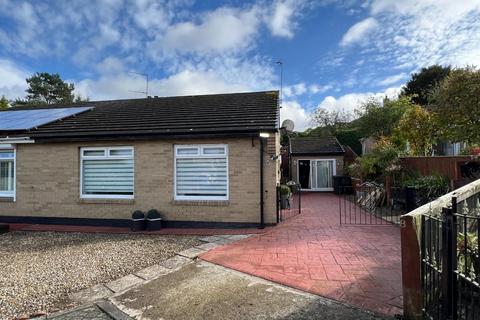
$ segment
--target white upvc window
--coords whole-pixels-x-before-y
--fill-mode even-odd
[[[16,149],[0,149],[0,197],[15,198],[15,194],[16,180],[15,176],[16,174]]]
[[[223,144],[219,145],[215,144],[207,144],[203,145],[175,145],[174,150],[174,168],[175,184],[174,188],[175,200],[228,200],[229,194],[228,159],[228,146]]]
[[[134,151],[133,147],[89,147],[80,149],[80,194],[81,198],[119,199],[134,199]]]

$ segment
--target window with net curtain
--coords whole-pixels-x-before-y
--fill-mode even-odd
[[[15,153],[13,149],[5,149],[0,151],[0,197],[14,197],[15,177]]]
[[[228,149],[227,145],[210,145],[176,145],[174,149],[175,157],[175,200],[228,200]]]
[[[133,199],[134,195],[134,152],[133,147],[108,147],[104,148],[81,148],[81,197],[86,198],[118,198]]]

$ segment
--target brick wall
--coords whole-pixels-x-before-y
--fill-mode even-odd
[[[145,211],[152,208],[158,209],[167,220],[190,221],[258,223],[260,219],[259,214],[259,138],[237,138],[239,139],[171,140],[92,143],[60,143],[17,145],[17,155],[16,202],[0,202],[0,215],[124,219],[129,219],[133,210],[138,209]],[[229,200],[221,202],[174,201],[173,149],[174,143],[191,144],[229,144]],[[99,146],[133,146],[135,151],[135,200],[90,200],[80,199],[80,162],[79,151],[80,147]],[[265,156],[265,221],[270,224],[276,221],[276,199],[275,187],[278,180],[278,162]],[[278,150],[279,146],[270,146],[279,143],[278,134],[276,139],[269,139],[268,151]]]

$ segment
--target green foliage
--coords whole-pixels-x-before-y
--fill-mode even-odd
[[[310,122],[317,127],[325,129],[331,135],[335,136],[338,130],[345,127],[352,118],[351,114],[342,110],[335,110],[329,111],[320,107],[315,110],[311,116]]]
[[[341,144],[350,146],[354,152],[358,154],[359,156],[362,152],[362,146],[359,140],[363,137],[360,131],[355,127],[347,127],[345,128],[341,128],[343,129],[337,131],[336,137]]]
[[[442,137],[454,142],[466,141],[470,144],[480,143],[480,70],[473,67],[454,69],[450,73],[437,87],[432,94],[430,106],[434,112],[436,120],[441,130]]]
[[[283,195],[289,195],[291,192],[291,190],[289,186],[285,185],[280,185],[280,194]]]
[[[79,96],[76,97],[74,93],[74,85],[67,83],[61,79],[60,74],[38,73],[38,72],[26,79],[27,85],[28,83],[27,96],[23,99],[17,99],[14,104],[17,105],[26,105],[31,104],[31,105],[54,104],[66,104],[76,102],[86,101]]]
[[[3,95],[0,99],[0,110],[5,109],[7,109],[9,106],[9,100],[4,96]]]
[[[410,97],[401,97],[395,100],[384,99],[383,104],[374,99],[370,99],[363,103],[357,113],[359,117],[358,124],[360,131],[364,137],[371,137],[378,138],[384,136],[390,136],[393,132],[406,110],[413,105]]]
[[[348,167],[347,171],[353,176],[362,178],[368,180],[375,180],[389,174],[396,169],[399,157],[399,150],[392,145],[383,145],[374,149],[369,153],[358,158],[355,163]]]
[[[448,179],[438,174],[431,175],[427,176],[422,176],[417,173],[415,173],[410,176],[406,177],[402,182],[402,186],[406,187],[407,186],[416,188],[416,196],[417,204],[420,205],[430,202],[445,194],[449,192],[450,188]]]
[[[401,140],[409,141],[411,155],[422,156],[427,156],[431,154],[433,149],[433,144],[438,140],[438,131],[437,124],[433,116],[430,112],[418,105],[413,105],[407,109],[400,121],[395,131],[395,136]]]
[[[480,280],[480,260],[477,258],[479,253],[478,240],[478,235],[474,232],[461,233],[459,232],[457,236],[458,265],[459,271],[469,277],[478,281]]]
[[[429,101],[429,97],[431,93],[440,82],[447,76],[448,76],[451,70],[451,66],[444,67],[440,65],[433,65],[425,68],[422,68],[420,72],[412,74],[411,80],[409,80],[402,91],[402,95],[411,96],[414,103],[418,104],[422,106],[426,106]]]

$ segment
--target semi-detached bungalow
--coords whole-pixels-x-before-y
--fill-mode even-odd
[[[279,180],[279,108],[277,91],[262,92],[151,98],[128,100],[104,101],[58,106],[17,107],[0,112],[0,223],[25,223],[109,226],[128,226],[131,213],[136,209],[145,211],[154,208],[160,211],[167,226],[213,227],[252,226],[276,223],[276,187]]]

